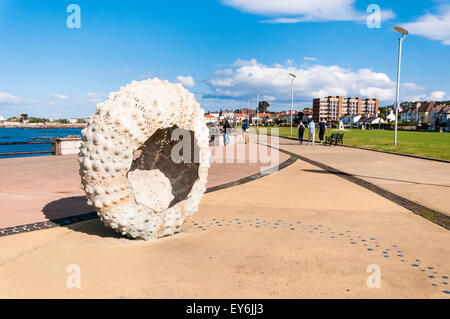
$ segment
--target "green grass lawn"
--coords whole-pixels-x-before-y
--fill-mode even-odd
[[[356,146],[360,147],[400,153],[450,160],[450,133],[426,132],[398,131],[397,147],[394,147],[394,131],[384,130],[367,130],[351,129],[344,132],[344,145]],[[298,132],[296,127],[293,128],[293,136],[290,135],[290,127],[277,127],[280,136],[297,138]],[[337,129],[328,129],[327,135],[331,135]],[[266,128],[260,128],[260,132],[262,133],[261,129],[267,129],[267,133],[271,134],[271,127]],[[307,139],[309,133],[307,129],[304,134],[304,140]],[[316,133],[316,140],[318,140],[318,133]],[[256,127],[251,129],[256,132]]]

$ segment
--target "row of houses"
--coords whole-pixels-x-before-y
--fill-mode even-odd
[[[217,124],[227,120],[234,123],[241,123],[247,119],[250,124],[255,125],[265,123],[272,123],[276,121],[283,121],[290,122],[291,118],[291,111],[273,112],[262,113],[255,110],[246,108],[233,111],[228,110],[217,112],[209,112],[204,115],[205,119],[207,123]],[[294,119],[298,117],[300,112],[303,114],[303,121],[310,121],[313,116],[313,110],[306,108],[301,111],[292,111],[292,118]]]
[[[435,102],[415,102],[412,107],[403,108],[399,113],[399,121],[413,123],[416,125],[427,126],[431,130],[442,128],[443,131],[450,131],[450,105],[440,104],[440,105]],[[385,120],[381,118],[378,114],[366,114],[348,115],[339,117],[339,121],[342,121],[345,126],[357,126],[355,127],[365,126],[368,124],[377,124],[391,122],[395,121],[395,114],[391,108],[390,111]]]
[[[382,119],[378,114],[368,114],[370,113],[362,114],[348,115],[340,117],[339,118],[339,122],[340,120],[343,124],[345,126],[354,127],[352,126],[361,127],[366,127],[366,125],[371,124],[379,124],[384,123],[391,122],[395,121],[395,115],[392,109],[390,112],[386,117],[386,119]]]
[[[410,122],[418,124],[426,124],[432,127],[436,127],[445,126],[447,130],[450,128],[450,105],[440,104],[433,101],[429,101],[425,102],[415,102],[412,106],[402,109],[400,113],[400,120],[404,122]]]

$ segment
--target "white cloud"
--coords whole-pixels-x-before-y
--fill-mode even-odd
[[[239,67],[246,66],[256,65],[258,63],[256,59],[252,58],[254,59],[248,60],[244,60],[240,59],[236,60],[233,64],[233,66]]]
[[[285,65],[291,66],[294,65],[294,61],[290,59],[288,59],[285,61]]]
[[[0,92],[0,105],[13,105],[20,104],[20,101],[21,99],[8,93]]]
[[[145,79],[147,79],[151,78],[152,74],[152,71],[150,71],[146,73],[140,75],[140,78]]]
[[[205,98],[245,100],[254,97],[257,90],[264,94],[272,97],[272,101],[288,101],[290,97],[290,78],[289,73],[294,73],[297,77],[294,83],[295,99],[302,101],[309,101],[314,98],[332,95],[357,96],[372,98],[378,98],[382,101],[389,102],[394,100],[396,83],[388,77],[385,73],[377,72],[367,68],[363,68],[355,71],[335,65],[328,66],[324,65],[304,65],[297,67],[277,64],[270,66],[264,65],[255,61],[255,63],[238,67],[227,75],[214,76],[208,80],[213,93],[204,96]],[[401,93],[401,100],[407,100],[426,93],[425,88],[411,82],[402,84]]]
[[[417,91],[421,90],[425,90],[425,87],[422,86],[415,83],[409,82],[407,82],[403,84],[403,87],[409,90],[413,90]]]
[[[35,99],[23,98],[18,97],[4,92],[0,92],[0,105],[11,105],[28,104],[32,104],[37,102]]]
[[[422,16],[413,22],[402,25],[412,34],[422,36],[435,40],[443,41],[441,42],[446,45],[450,45],[450,5],[446,6],[441,6],[439,9],[439,13],[435,15],[428,13]]]
[[[303,20],[299,18],[295,18],[281,17],[282,18],[277,18],[265,20],[262,20],[261,23],[276,24],[294,24],[302,21]]]
[[[65,100],[69,98],[68,96],[61,94],[53,94],[52,97],[59,100]]]
[[[214,75],[221,76],[226,76],[233,75],[233,70],[229,68],[223,70],[219,70],[215,71]]]
[[[385,9],[387,10],[381,10],[381,21],[385,21],[396,18],[396,14],[390,9]],[[366,18],[367,20],[367,17]]]
[[[306,57],[305,55],[304,60],[311,61],[317,61],[317,58],[311,57]]]
[[[436,101],[444,101],[446,98],[446,92],[442,91],[434,91],[430,93],[430,94],[427,98],[427,100]]]
[[[276,97],[268,95],[263,95],[261,99],[267,101],[271,102],[276,100]]]
[[[105,99],[107,95],[106,93],[88,92],[86,95],[90,101],[95,103],[99,103],[105,100]]]
[[[185,86],[188,87],[192,87],[196,84],[194,80],[191,76],[181,76],[181,75],[177,77],[176,80],[181,83]]]
[[[265,16],[274,17],[260,22],[269,23],[296,23],[306,21],[361,21],[366,20],[368,13],[357,10],[354,6],[355,0],[299,0],[222,0],[223,4],[230,6],[244,12]],[[396,15],[390,10],[382,10],[381,14],[383,21]]]

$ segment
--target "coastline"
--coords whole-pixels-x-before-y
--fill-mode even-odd
[[[58,124],[52,123],[50,124],[42,124],[38,125],[24,124],[14,124],[0,125],[0,128],[21,128],[40,129],[82,129],[86,127],[87,125],[86,123],[70,124]]]

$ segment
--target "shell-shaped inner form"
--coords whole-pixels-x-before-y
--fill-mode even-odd
[[[209,165],[209,132],[204,120],[204,112],[191,93],[179,85],[155,79],[139,82],[133,82],[121,88],[119,92],[111,93],[106,101],[97,105],[97,110],[83,131],[83,141],[79,152],[80,174],[88,202],[98,213],[104,223],[119,232],[132,238],[150,239],[170,235],[180,231],[182,227],[198,209],[199,203],[204,193]]]

